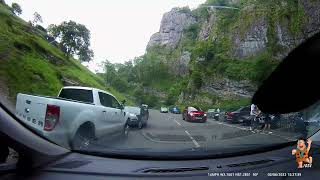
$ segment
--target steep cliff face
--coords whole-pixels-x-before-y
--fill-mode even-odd
[[[320,25],[320,2],[312,0],[299,0],[296,6],[296,12],[292,12],[301,15],[293,21],[301,21],[300,27],[296,27],[295,32],[292,30],[290,30],[293,22],[292,17],[287,15],[278,19],[273,22],[271,22],[264,17],[256,17],[249,27],[246,31],[243,37],[236,31],[234,39],[234,56],[238,58],[243,58],[254,55],[262,51],[266,50],[267,46],[268,40],[274,40],[276,45],[277,44],[284,48],[282,54],[276,58],[281,59],[291,51],[295,47],[307,38],[319,31]],[[275,37],[268,37],[267,31],[270,30],[272,25],[275,26],[273,30],[275,34]],[[286,1],[282,1],[280,5],[282,9],[286,9],[289,5]]]
[[[156,33],[152,35],[148,44],[147,47],[151,47],[157,45],[165,46],[168,47],[173,48],[177,46],[181,38],[184,29],[185,29],[196,22],[195,18],[192,15],[190,11],[187,11],[180,8],[175,8],[171,10],[171,11],[164,14],[161,23],[159,32]]]
[[[210,94],[210,96],[214,96],[234,98],[250,98],[258,87],[257,81],[261,82],[263,78],[263,74],[272,71],[267,69],[273,67],[294,48],[307,38],[320,31],[320,1],[312,0],[274,0],[266,1],[244,0],[234,0],[226,2],[229,6],[239,8],[237,9],[223,9],[207,8],[208,4],[201,5],[199,8],[191,11],[178,9],[174,9],[164,15],[161,24],[160,31],[152,36],[148,45],[148,49],[156,45],[169,50],[172,54],[164,57],[166,63],[170,63],[171,72],[178,77],[186,77],[190,80],[185,88],[191,90],[181,92],[179,98],[179,103],[188,102],[192,101],[190,99],[197,99],[198,94]],[[196,78],[201,80],[200,87],[192,88],[196,70],[201,72]],[[214,100],[202,97],[208,104],[215,104]],[[208,43],[203,45],[202,41]]]

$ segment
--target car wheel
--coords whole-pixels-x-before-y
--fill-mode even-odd
[[[141,129],[142,129],[143,125],[142,121],[140,120],[138,123],[138,128]]]
[[[90,134],[92,133],[84,133],[84,131],[80,128],[76,133],[71,143],[71,148],[74,150],[83,150],[88,148],[93,140],[94,139],[92,135]]]
[[[130,130],[130,127],[128,123],[127,121],[123,128],[122,132],[122,136],[126,138],[126,136],[127,138]]]

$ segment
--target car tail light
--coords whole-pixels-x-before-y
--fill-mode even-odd
[[[50,131],[53,130],[59,121],[60,113],[60,108],[59,106],[51,105],[47,105],[45,120],[44,130],[46,131]]]

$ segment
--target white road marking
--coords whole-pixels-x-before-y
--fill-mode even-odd
[[[176,122],[180,127],[181,125],[178,121],[174,119],[175,123]]]
[[[201,147],[200,146],[196,140],[192,140],[196,147],[197,148]]]
[[[185,133],[189,136],[191,136],[189,132],[186,130],[185,129]]]
[[[194,144],[196,148],[199,148],[200,146],[198,143],[191,135],[186,129],[185,132],[187,134]]]

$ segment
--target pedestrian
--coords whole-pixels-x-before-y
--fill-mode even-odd
[[[259,116],[260,112],[258,108],[255,104],[251,104],[250,109],[250,118],[249,116],[250,120],[250,130],[254,130],[256,127],[257,116]]]
[[[265,114],[264,122],[264,126],[263,131],[269,130],[270,135],[272,132],[270,131],[271,129],[271,115],[269,114]]]

